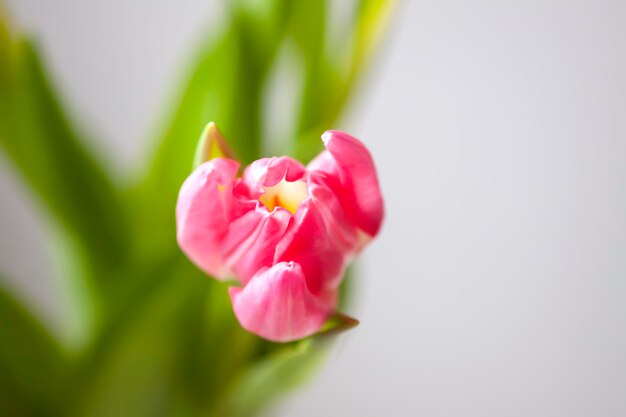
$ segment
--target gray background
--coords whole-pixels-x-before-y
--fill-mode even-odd
[[[361,326],[343,337],[315,382],[280,406],[283,416],[568,416],[626,416],[626,67],[626,2],[591,1],[405,1],[400,7],[386,46],[349,120],[350,130],[370,145],[380,170],[388,210],[383,234],[365,253],[353,314],[362,320]],[[154,126],[173,79],[207,21],[220,7],[203,1],[130,1],[12,0],[8,3],[22,26],[39,35],[68,102],[95,132],[112,140],[96,144],[125,170],[141,159],[149,127]],[[49,269],[55,267],[45,241],[48,223],[3,161],[0,174],[0,266],[19,280],[16,284],[54,318],[55,306],[50,301]]]

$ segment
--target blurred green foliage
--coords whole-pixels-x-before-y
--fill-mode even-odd
[[[391,12],[393,1],[365,0],[354,2],[352,14],[339,25],[348,29],[345,37],[332,39],[329,2],[318,0],[229,1],[228,15],[219,33],[203,43],[189,69],[189,74],[167,124],[158,127],[164,136],[157,138],[155,154],[142,174],[118,185],[105,161],[88,150],[89,140],[76,130],[57,98],[35,45],[13,28],[5,10],[0,11],[0,145],[59,227],[56,245],[66,266],[60,291],[63,304],[62,333],[54,334],[7,289],[0,289],[0,416],[248,416],[257,413],[277,397],[304,379],[324,355],[322,336],[290,344],[272,344],[242,330],[233,315],[225,286],[201,274],[178,250],[175,239],[174,207],[179,186],[188,174],[198,136],[208,120],[215,120],[244,164],[260,157],[263,144],[270,139],[264,135],[263,109],[270,76],[275,69],[280,48],[291,44],[304,72],[298,98],[290,148],[283,151],[307,161],[321,149],[320,133],[336,124]]]

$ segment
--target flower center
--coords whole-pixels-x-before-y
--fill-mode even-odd
[[[277,206],[282,207],[294,214],[300,203],[307,195],[307,190],[306,183],[300,180],[292,182],[289,182],[284,179],[279,182],[275,186],[265,187],[265,193],[260,196],[259,199],[267,208],[270,212]]]

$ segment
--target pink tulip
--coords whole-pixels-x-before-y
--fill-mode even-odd
[[[288,157],[263,158],[254,162],[238,177],[239,163],[232,159],[217,157],[201,164],[186,180],[181,188],[176,209],[178,243],[185,254],[203,271],[221,280],[234,279],[242,286],[229,289],[235,314],[244,328],[266,339],[284,342],[299,339],[316,333],[336,310],[339,286],[348,263],[379,230],[383,216],[383,204],[374,163],[367,148],[354,137],[340,131],[328,131],[321,135],[326,149],[307,167]]]

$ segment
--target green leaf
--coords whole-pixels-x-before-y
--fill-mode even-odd
[[[76,397],[73,413],[77,415],[102,416],[167,416],[171,415],[206,416],[227,390],[234,375],[250,360],[260,339],[244,331],[234,317],[225,285],[205,276],[183,258],[173,264],[164,266],[155,270],[152,287],[144,288],[145,294],[119,315],[105,333],[101,334],[81,361],[73,387]]]
[[[320,332],[306,339],[286,344],[265,342],[257,345],[259,353],[255,360],[250,361],[248,365],[240,369],[237,378],[233,379],[231,387],[223,401],[215,410],[215,416],[224,415],[242,417],[253,415],[277,401],[288,393],[295,390],[307,380],[324,359],[328,350],[338,335],[355,327],[359,322],[355,319],[341,313],[337,313],[326,322]]]
[[[71,127],[56,98],[37,53],[30,42],[14,38],[8,29],[5,19],[0,19],[0,102],[0,143],[16,167],[67,234],[73,239],[86,267],[96,278],[94,284],[100,289],[106,290],[115,283],[115,269],[124,262],[128,253],[129,239],[126,228],[126,220],[119,197],[112,182],[96,159],[85,148]]]
[[[248,367],[243,369],[226,399],[222,409],[214,415],[227,415],[237,417],[244,417],[254,415],[286,394],[296,389],[307,380],[326,356],[328,346],[327,339],[322,340],[312,338],[283,346],[278,350],[257,360]]]
[[[49,333],[46,328],[3,288],[0,288],[0,415],[13,416],[41,416],[58,415],[63,405],[64,391],[67,381],[69,368],[67,358],[57,342]]]
[[[303,161],[311,160],[322,148],[320,137],[323,131],[334,128],[353,93],[356,83],[362,75],[379,42],[396,2],[395,0],[359,0],[352,21],[347,24],[352,30],[348,40],[327,39],[321,52],[316,50],[311,59],[305,52],[306,76],[301,99],[297,132],[298,136],[295,151],[296,156]]]
[[[68,406],[71,415],[108,416],[154,416],[176,414],[171,394],[180,381],[172,378],[173,361],[176,356],[178,340],[176,332],[182,322],[181,312],[187,311],[189,294],[206,294],[202,285],[207,280],[185,260],[177,259],[165,260],[144,273],[151,275],[150,281],[142,277],[136,281],[144,281],[144,285],[129,289],[129,294],[124,294],[124,300],[79,357],[71,385],[74,398]]]
[[[203,163],[217,157],[227,158],[236,160],[237,159],[228,145],[226,140],[221,133],[214,122],[209,122],[202,134],[197,144],[192,168],[194,169]]]
[[[175,230],[174,208],[179,187],[189,174],[198,136],[209,121],[213,120],[220,128],[234,152],[244,165],[260,157],[262,95],[268,72],[284,33],[286,15],[285,0],[265,2],[238,2],[232,6],[230,22],[219,36],[203,45],[191,67],[189,80],[185,82],[180,99],[167,125],[161,129],[166,134],[158,141],[156,153],[145,178],[136,187],[129,191],[132,195],[138,235],[152,237],[141,244],[140,253],[159,258],[176,250],[174,238]]]

